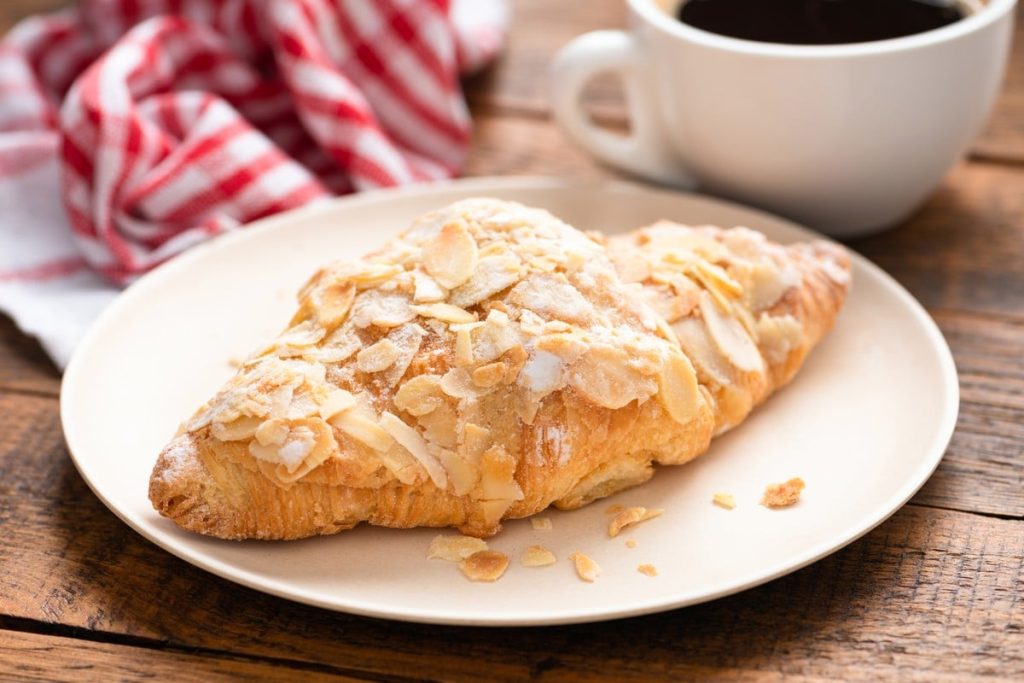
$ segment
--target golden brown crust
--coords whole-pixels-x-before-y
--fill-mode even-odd
[[[543,212],[496,200],[469,200],[418,220],[406,233],[360,263],[339,264],[316,273],[300,294],[300,310],[276,343],[245,361],[237,376],[191,420],[161,454],[150,481],[150,497],[156,509],[186,529],[223,538],[291,539],[338,532],[362,522],[392,527],[452,526],[477,537],[496,533],[502,519],[527,517],[553,504],[570,510],[649,479],[655,464],[681,464],[705,451],[713,435],[739,423],[751,409],[794,375],[809,350],[831,325],[845,297],[849,267],[842,250],[826,244],[779,248],[750,231],[659,225],[609,240],[608,249]]]

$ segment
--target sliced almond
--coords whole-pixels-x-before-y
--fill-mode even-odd
[[[434,303],[430,304],[416,305],[411,306],[411,310],[417,314],[427,318],[434,318],[443,322],[459,324],[472,322],[476,320],[476,316],[462,308],[446,303]]]
[[[411,454],[425,469],[436,487],[443,490],[447,487],[447,476],[445,470],[438,460],[430,453],[426,442],[418,432],[392,413],[382,412],[380,420],[380,426]]]
[[[478,254],[477,245],[464,220],[456,220],[445,224],[437,235],[423,246],[423,263],[427,270],[442,286],[451,289],[465,282],[474,272],[477,266]]]
[[[484,388],[489,388],[501,383],[504,379],[506,371],[506,367],[504,363],[496,362],[476,368],[472,373],[473,382],[478,386]]]
[[[662,405],[675,422],[683,425],[687,424],[695,417],[698,412],[701,400],[696,373],[689,360],[677,352],[673,352],[669,356],[658,378],[659,388],[658,397]]]
[[[458,562],[478,552],[488,550],[488,544],[482,539],[466,536],[438,535],[431,541],[427,555],[428,559],[440,559],[453,562]]]
[[[586,399],[599,406],[611,409],[621,408],[639,397],[641,379],[638,372],[631,367],[625,354],[619,349],[608,346],[595,346],[587,350],[569,371],[569,385]]]
[[[318,323],[329,332],[333,330],[343,322],[352,305],[356,291],[356,286],[354,282],[347,280],[343,281],[334,281],[320,287],[315,288],[311,293],[311,302],[315,307],[315,313]]]
[[[440,386],[443,392],[449,396],[458,399],[465,399],[474,398],[481,393],[481,389],[477,387],[473,381],[471,373],[466,368],[452,368],[440,379]]]
[[[514,478],[517,463],[514,457],[500,445],[494,445],[481,456],[480,467],[480,498],[484,500],[522,500],[523,492]]]
[[[298,348],[316,345],[326,334],[326,330],[313,320],[307,320],[291,327],[281,334],[276,341],[277,347],[289,347]]]
[[[473,581],[493,582],[499,579],[505,572],[509,564],[509,559],[505,554],[495,551],[486,550],[474,553],[460,562],[460,568],[465,576]]]
[[[543,531],[551,530],[553,526],[551,519],[546,517],[533,517],[530,519],[531,525],[534,530]]]
[[[724,509],[731,510],[736,507],[735,499],[732,494],[720,492],[713,493],[712,503]]]
[[[261,445],[267,446],[283,444],[289,433],[289,424],[287,420],[277,418],[273,418],[263,422],[255,432],[254,436],[257,442]]]
[[[398,349],[391,340],[386,337],[361,350],[356,356],[358,369],[363,372],[370,373],[381,372],[394,364],[398,357]]]
[[[490,445],[491,439],[491,434],[489,430],[473,423],[466,423],[463,432],[463,452],[467,460],[475,464],[479,462],[482,455]]]
[[[483,500],[479,502],[485,524],[491,527],[498,525],[505,514],[515,501],[500,498],[499,500]]]
[[[609,537],[614,537],[618,535],[622,529],[659,516],[663,513],[663,509],[648,509],[644,507],[639,506],[627,508],[617,514],[609,523],[608,532]]]
[[[742,325],[735,317],[726,316],[706,292],[701,295],[700,310],[712,339],[715,344],[737,369],[747,372],[756,372],[763,371],[763,362],[759,350]]]
[[[447,295],[444,289],[431,277],[419,271],[414,271],[413,275],[414,287],[413,299],[415,303],[433,303],[443,301]]]
[[[211,426],[211,433],[217,439],[224,442],[246,440],[253,437],[262,422],[261,418],[249,416],[242,416],[229,423],[217,422],[213,422]]]
[[[473,352],[471,328],[465,325],[456,330],[456,340],[454,350],[454,357],[456,365],[462,367],[468,366],[473,364]]]
[[[637,571],[648,576],[652,577],[656,577],[658,574],[657,570],[654,565],[650,564],[642,564],[637,567]]]
[[[370,290],[359,295],[354,302],[352,312],[352,322],[357,328],[364,329],[371,325],[384,328],[398,327],[412,320],[416,314],[411,308],[407,296],[399,293],[388,293],[377,290]]]
[[[437,455],[451,482],[455,495],[459,496],[466,495],[476,486],[478,478],[478,469],[457,453],[448,449],[439,449]]]
[[[376,422],[359,412],[351,409],[339,414],[330,419],[330,423],[354,439],[377,451],[384,452],[391,448],[394,441],[390,435]]]
[[[394,395],[394,403],[397,408],[417,417],[425,415],[437,409],[444,400],[440,386],[441,378],[437,375],[417,375],[404,382]]]
[[[594,582],[597,577],[601,572],[600,566],[590,557],[580,552],[576,552],[569,556],[574,564],[576,572],[580,579],[587,582]]]
[[[340,389],[335,389],[330,391],[320,405],[319,412],[321,418],[327,420],[344,411],[356,405],[355,397],[348,391]]]
[[[763,505],[770,508],[782,508],[791,506],[797,503],[805,486],[805,482],[801,478],[797,477],[782,483],[771,484],[766,487],[761,503]]]
[[[524,551],[521,562],[525,567],[540,567],[554,565],[557,561],[555,555],[545,547],[538,545],[534,545],[529,547]]]
[[[449,299],[450,303],[463,307],[473,306],[516,284],[521,276],[521,267],[519,258],[513,254],[505,252],[500,254],[488,255],[480,259],[475,272],[465,283],[451,292]]]

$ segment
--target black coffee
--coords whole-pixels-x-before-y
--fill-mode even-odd
[[[814,45],[852,43],[882,40],[920,33],[951,24],[963,18],[966,12],[958,5],[939,0],[688,0],[681,5],[677,16],[680,21],[703,30],[727,36],[761,42]]]

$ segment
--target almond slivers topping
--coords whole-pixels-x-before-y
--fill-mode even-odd
[[[654,565],[650,564],[642,564],[637,567],[637,571],[648,576],[652,577],[656,577],[658,574],[657,570]]]
[[[734,509],[736,506],[735,500],[733,495],[728,493],[718,492],[713,494],[712,500],[713,504],[725,509],[730,510]]]
[[[477,319],[475,315],[459,307],[446,303],[439,302],[430,304],[416,305],[411,306],[411,310],[417,314],[427,318],[433,318],[447,323],[460,324],[473,322]]]
[[[528,567],[536,567],[549,566],[555,564],[557,560],[555,556],[551,551],[544,547],[539,545],[534,545],[527,548],[522,557],[522,565]]]
[[[408,425],[392,413],[383,412],[380,419],[380,426],[410,453],[425,469],[433,482],[438,488],[444,490],[447,486],[447,476],[445,470],[438,460],[429,452],[426,442],[418,431]]]
[[[531,525],[534,530],[543,531],[551,530],[553,526],[551,519],[546,517],[534,517],[530,519]]]
[[[771,484],[766,487],[761,504],[769,508],[782,508],[791,506],[798,502],[802,491],[805,487],[805,483],[800,477],[790,479],[784,483]]]
[[[459,562],[475,553],[488,550],[488,544],[482,539],[466,536],[438,535],[431,541],[428,551],[427,559],[440,559],[453,562]]]
[[[397,408],[417,417],[428,414],[438,408],[444,400],[440,387],[440,377],[436,375],[419,375],[409,379],[399,388],[394,397],[394,403]]]
[[[497,580],[503,575],[509,564],[509,558],[504,554],[496,551],[485,550],[474,553],[460,562],[460,568],[465,576],[473,581],[492,582]]]
[[[357,366],[360,371],[368,373],[381,372],[391,366],[398,358],[398,349],[391,340],[385,337],[373,344],[361,350],[357,355]]]
[[[388,450],[394,442],[391,436],[372,419],[354,410],[347,410],[331,418],[330,423],[354,439],[377,451],[384,452]]]
[[[327,420],[344,411],[352,407],[356,404],[355,398],[350,392],[340,389],[336,389],[329,392],[324,400],[320,405],[319,413],[322,419]]]
[[[477,266],[478,254],[477,246],[464,221],[456,220],[444,225],[438,235],[423,246],[423,262],[428,272],[443,286],[450,289],[462,284],[472,276]]]
[[[663,509],[649,509],[639,506],[627,508],[616,515],[609,524],[608,530],[608,534],[611,538],[617,536],[623,528],[648,520],[661,515],[663,513]]]
[[[472,374],[473,382],[478,386],[484,388],[490,388],[502,382],[505,377],[506,371],[505,363],[495,362],[475,369]]]
[[[674,421],[680,424],[686,424],[697,414],[701,396],[695,370],[690,362],[681,353],[671,353],[669,358],[659,377],[659,399],[666,411]]]
[[[581,580],[588,582],[594,582],[597,577],[601,572],[600,566],[590,557],[580,552],[576,552],[569,556],[574,563],[577,574]]]

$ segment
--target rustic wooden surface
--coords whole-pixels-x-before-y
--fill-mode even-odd
[[[951,343],[960,373],[963,402],[957,431],[937,473],[903,510],[866,537],[819,563],[762,587],[712,603],[628,621],[558,628],[489,630],[401,624],[325,612],[251,591],[200,571],[148,543],[125,526],[92,495],[67,459],[58,417],[59,375],[33,341],[0,316],[0,680],[146,679],[193,680],[480,680],[642,681],[655,679],[748,680],[1023,680],[1024,674],[1024,36],[1020,29],[1006,90],[988,129],[921,212],[900,229],[850,245],[889,271],[928,307]],[[477,125],[475,151],[468,174],[538,173],[593,178],[613,176],[568,144],[550,121],[544,91],[544,65],[559,46],[580,31],[622,25],[623,11],[620,0],[590,0],[585,6],[547,0],[518,0],[510,47],[499,65],[467,83]],[[597,118],[621,124],[623,111],[614,85],[602,80],[587,97]],[[0,33],[24,15],[64,4],[61,0],[4,0],[0,5]]]

